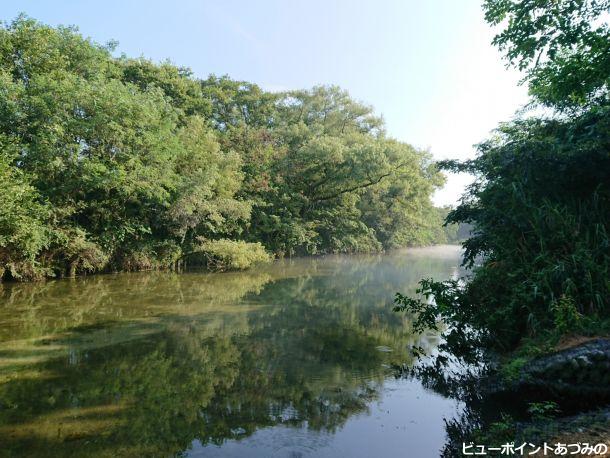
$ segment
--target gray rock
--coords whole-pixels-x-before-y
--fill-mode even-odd
[[[570,348],[536,358],[528,363],[522,368],[518,379],[511,388],[516,391],[527,390],[541,391],[558,396],[574,396],[602,398],[610,400],[610,348],[610,339],[599,338]]]

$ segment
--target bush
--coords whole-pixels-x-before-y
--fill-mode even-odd
[[[271,257],[266,251],[262,244],[258,243],[250,243],[242,241],[234,241],[226,239],[212,240],[202,241],[195,254],[208,268],[221,271],[228,270],[241,270],[249,268],[257,264],[271,261]]]
[[[554,314],[554,321],[556,330],[561,334],[566,334],[578,330],[581,324],[581,315],[578,311],[573,299],[568,295],[563,294],[560,299],[552,304],[552,310]]]
[[[54,258],[55,270],[60,272],[60,276],[67,275],[71,277],[75,276],[77,273],[92,272],[103,269],[106,265],[108,261],[108,256],[99,245],[89,240],[84,230],[77,228],[75,229],[71,228],[69,229],[55,232],[56,245]]]

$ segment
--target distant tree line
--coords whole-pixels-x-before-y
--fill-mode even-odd
[[[445,210],[433,207],[430,196],[445,180],[427,153],[386,136],[382,119],[337,87],[316,87],[310,90],[268,93],[254,84],[221,77],[195,78],[189,70],[167,63],[157,64],[143,58],[113,57],[114,44],[102,46],[82,37],[75,28],[47,26],[24,16],[0,27],[0,279],[28,279],[106,270],[131,270],[174,267],[188,263],[200,263],[222,269],[246,267],[275,255],[299,255],[338,252],[363,252],[446,241],[453,236],[441,227]]]

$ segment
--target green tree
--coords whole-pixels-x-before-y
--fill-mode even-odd
[[[523,337],[544,333],[562,334],[580,331],[575,325],[586,321],[592,329],[608,318],[610,310],[610,258],[608,230],[610,222],[610,110],[608,104],[608,79],[610,75],[610,34],[607,21],[610,3],[604,0],[539,1],[485,0],[484,7],[488,22],[503,27],[493,42],[505,51],[510,63],[525,71],[530,90],[536,101],[555,109],[550,117],[521,119],[500,126],[492,139],[479,145],[477,159],[464,162],[446,161],[440,166],[453,171],[473,173],[478,179],[468,189],[459,206],[448,214],[446,222],[472,225],[470,237],[464,242],[466,265],[474,268],[473,274],[464,285],[454,281],[439,283],[428,280],[422,282],[421,294],[436,297],[436,303],[429,304],[403,296],[397,298],[399,308],[420,312],[420,326],[433,325],[438,315],[460,324],[453,329],[475,329],[490,337],[490,343],[505,350],[513,348]],[[566,109],[572,110],[569,117],[564,115]]]
[[[5,270],[9,270],[12,275],[19,278],[25,275],[31,277],[37,275],[39,268],[36,258],[37,254],[50,243],[51,235],[47,222],[50,212],[49,208],[41,202],[39,195],[22,171],[11,166],[13,158],[8,154],[16,149],[14,145],[7,144],[5,138],[0,137],[0,279],[4,274]]]
[[[543,104],[554,107],[565,108],[608,102],[610,77],[610,29],[608,21],[610,10],[610,0],[540,0],[532,1],[510,0],[485,0],[483,4],[486,20],[492,25],[500,25],[502,29],[492,42],[505,52],[509,63],[525,71],[531,95]]]
[[[25,279],[43,275],[69,275],[105,269],[131,270],[165,268],[222,258],[224,266],[248,267],[252,261],[267,259],[260,246],[276,255],[368,251],[440,241],[443,235],[429,196],[443,181],[427,154],[385,136],[383,121],[370,107],[353,100],[348,93],[334,86],[275,94],[266,92],[255,84],[212,75],[201,81],[190,70],[163,62],[112,56],[114,45],[101,46],[81,36],[75,28],[53,28],[22,16],[0,28],[0,127],[4,180],[25,199],[11,204],[14,217],[16,206],[38,205],[29,212],[42,230],[31,230],[36,243],[15,243],[15,216],[4,232],[3,276]]]

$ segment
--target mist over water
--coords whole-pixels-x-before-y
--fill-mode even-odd
[[[0,442],[8,456],[170,456],[182,453],[191,456],[419,456],[437,456],[446,439],[443,418],[455,414],[460,404],[423,388],[418,381],[396,378],[392,366],[412,363],[411,345],[433,350],[439,341],[436,335],[414,336],[409,316],[391,311],[395,292],[413,292],[421,277],[448,278],[457,275],[461,249],[455,245],[397,251],[382,255],[331,256],[282,260],[247,272],[212,274],[203,272],[116,274],[32,284],[5,284],[0,287]]]

